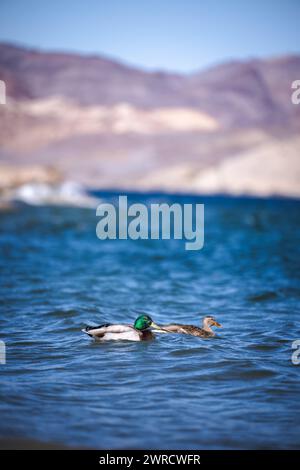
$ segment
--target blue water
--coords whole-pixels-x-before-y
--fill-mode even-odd
[[[205,247],[199,252],[185,251],[183,241],[99,241],[95,234],[97,220],[94,210],[21,206],[17,209],[0,213],[1,285],[0,339],[7,343],[7,364],[0,366],[0,436],[5,437],[21,437],[73,446],[104,448],[179,448],[183,449],[296,448],[300,446],[300,366],[291,364],[292,341],[300,338],[300,285],[300,203],[296,201],[212,198],[193,198],[158,196],[131,196],[135,202],[205,202]],[[198,324],[204,314],[212,314],[223,326],[215,338],[207,340],[181,335],[161,335],[151,342],[95,344],[79,331],[86,323],[133,322],[138,312],[148,312],[157,323],[180,322]]]

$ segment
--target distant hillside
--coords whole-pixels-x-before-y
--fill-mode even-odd
[[[290,86],[295,77],[300,77],[300,55],[267,60],[254,60],[247,62],[234,62],[216,66],[206,71],[186,76],[161,72],[151,73],[132,68],[116,62],[96,56],[83,56],[72,54],[48,53],[0,44],[0,73],[8,83],[8,89],[12,97],[39,99],[60,96],[74,100],[77,104],[110,106],[125,102],[136,107],[146,108],[167,107],[189,107],[198,108],[210,114],[226,126],[285,124],[294,118],[296,109],[290,106]]]
[[[0,105],[0,161],[20,166],[31,164],[51,165],[64,172],[66,176],[97,187],[117,187],[216,192],[220,191],[257,194],[281,194],[300,195],[300,190],[295,179],[299,173],[299,162],[293,156],[288,163],[288,156],[299,154],[300,107],[291,103],[291,83],[300,77],[300,56],[288,56],[265,60],[225,63],[201,72],[187,75],[162,72],[147,72],[98,56],[84,56],[76,54],[44,52],[0,43],[0,77],[6,84],[8,96],[7,105]],[[224,161],[230,162],[231,176],[224,181]],[[281,185],[278,176],[274,179],[273,169],[285,180]],[[250,160],[255,167],[252,180]],[[260,173],[259,165],[264,166],[264,171]],[[212,180],[211,171],[217,174]],[[285,156],[280,153],[284,147]]]

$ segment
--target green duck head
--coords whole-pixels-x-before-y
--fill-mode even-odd
[[[150,316],[143,314],[145,315],[141,315],[135,320],[134,327],[134,328],[140,331],[146,330],[146,329],[150,328],[154,328],[160,330],[161,330],[161,326],[160,328],[157,324],[155,324]]]

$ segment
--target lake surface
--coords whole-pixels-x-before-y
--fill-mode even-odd
[[[300,203],[296,201],[131,195],[132,202],[205,202],[205,245],[201,251],[185,251],[183,241],[120,240],[100,242],[95,233],[97,220],[94,209],[20,206],[17,210],[0,213],[1,289],[0,339],[6,343],[7,363],[0,366],[0,436],[18,437],[75,446],[99,448],[191,449],[300,448],[300,366],[291,364],[292,342],[300,337],[300,263]],[[207,340],[182,335],[157,335],[153,342],[95,344],[80,331],[85,325],[112,322],[132,323],[139,312],[147,312],[158,323],[178,322],[198,324],[206,313],[213,315],[223,326],[215,338]],[[115,201],[114,195],[102,195],[102,200]]]

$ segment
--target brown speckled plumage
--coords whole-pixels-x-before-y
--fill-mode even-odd
[[[211,316],[206,316],[203,320],[203,324],[202,328],[192,325],[176,324],[162,325],[163,330],[172,333],[178,333],[190,335],[205,338],[213,337],[215,334],[211,327],[213,326],[220,327],[222,326]]]
[[[214,336],[214,332],[210,332],[205,330],[202,328],[196,326],[190,325],[170,324],[172,325],[165,325],[164,324],[163,329],[169,332],[179,333],[191,335],[195,336],[206,337]]]

